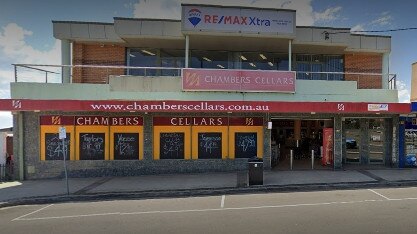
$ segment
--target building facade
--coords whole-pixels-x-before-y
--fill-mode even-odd
[[[14,112],[15,170],[20,178],[46,178],[63,176],[62,158],[66,155],[70,176],[132,175],[162,173],[246,170],[247,159],[255,156],[263,158],[265,169],[289,170],[292,156],[294,169],[303,169],[313,154],[314,169],[341,169],[351,165],[368,167],[373,165],[398,166],[399,142],[399,114],[410,113],[410,105],[399,103],[395,82],[389,74],[389,54],[391,50],[391,37],[351,34],[349,28],[310,27],[296,26],[295,11],[291,10],[195,5],[182,5],[182,20],[115,18],[113,23],[53,21],[54,37],[61,40],[63,66],[59,67],[62,83],[40,83],[16,82],[11,85],[12,100],[3,100],[6,109]],[[64,144],[58,136],[58,130],[62,125],[66,129]]]

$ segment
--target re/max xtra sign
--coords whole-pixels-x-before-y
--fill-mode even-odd
[[[283,10],[270,10],[266,9],[244,8],[219,7],[213,6],[184,5],[182,7],[182,23],[183,31],[199,31],[197,32],[212,31],[249,32],[287,34],[293,34],[295,29],[295,11]]]

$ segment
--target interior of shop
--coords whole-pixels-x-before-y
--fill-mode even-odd
[[[312,169],[316,170],[331,169],[333,168],[333,125],[334,121],[331,119],[272,119],[271,142],[271,165],[274,170],[301,170]],[[312,160],[312,155],[314,156]]]

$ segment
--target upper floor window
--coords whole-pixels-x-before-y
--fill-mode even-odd
[[[242,69],[257,70],[288,70],[289,61],[288,60],[288,54],[269,53],[261,52],[243,52],[240,57],[241,65]]]
[[[335,72],[344,72],[343,59],[343,55],[309,55],[297,54],[295,63],[297,74],[297,79],[322,80],[344,80],[343,74],[335,74]]]
[[[152,67],[159,67],[184,68],[184,50],[157,49],[145,48],[132,48],[127,50],[127,65],[131,67],[149,67],[147,68],[137,68],[139,69],[132,68],[128,69],[128,74],[138,76],[179,76],[180,74],[179,69],[152,69]]]
[[[200,68],[221,69],[229,69],[233,67],[232,64],[232,60],[229,55],[231,53],[224,51],[208,51],[193,50],[191,53],[190,63],[190,67],[195,68]]]

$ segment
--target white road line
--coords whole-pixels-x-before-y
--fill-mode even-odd
[[[18,221],[45,220],[52,219],[76,218],[83,217],[103,216],[110,215],[130,215],[153,214],[159,214],[178,213],[201,212],[219,211],[236,210],[264,209],[269,208],[282,208],[291,207],[314,206],[326,205],[343,204],[349,204],[369,202],[382,202],[387,200],[372,200],[354,201],[336,202],[314,203],[297,204],[287,205],[266,206],[248,207],[222,208],[206,209],[197,209],[183,210],[159,211],[161,210],[153,211],[135,212],[123,213],[119,212],[113,213],[91,214],[82,215],[60,216],[45,217],[35,218],[26,218],[24,219],[22,218],[15,221]]]
[[[292,204],[286,205],[264,206],[245,207],[225,208],[201,209],[179,210],[167,210],[163,211],[159,210],[155,211],[132,212],[126,213],[119,212],[111,213],[101,213],[80,215],[62,216],[43,217],[35,218],[22,218],[37,212],[50,206],[48,206],[15,219],[12,221],[27,221],[42,220],[61,219],[70,218],[91,217],[98,216],[121,215],[132,215],[155,214],[183,213],[198,212],[226,211],[241,210],[261,209],[274,208],[285,208],[298,207],[315,206],[349,204],[365,203],[374,202],[398,201],[413,200],[417,200],[417,198],[388,199],[385,196],[384,199],[374,200],[347,201],[335,202],[311,203]]]
[[[222,195],[221,203],[220,207],[223,208],[224,208],[225,199],[225,195]]]
[[[391,199],[375,191],[371,189],[368,189],[368,191],[370,191],[379,196],[386,199],[387,200],[391,200]]]
[[[25,217],[36,213],[47,208],[52,206],[54,204],[49,204],[51,205],[48,205],[44,207],[29,213],[16,218],[11,221],[17,221]]]
[[[80,215],[62,216],[54,216],[48,217],[30,218],[22,218],[15,221],[24,221],[41,220],[59,219],[71,218],[88,217],[100,216],[115,215],[120,215],[120,212],[117,212],[113,213],[104,213],[92,214]]]

